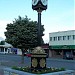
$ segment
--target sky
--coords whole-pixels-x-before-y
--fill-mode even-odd
[[[75,14],[74,16],[75,12],[75,0],[48,0],[48,3],[47,10],[44,11],[40,14],[42,14],[41,17],[41,24],[45,25],[44,26],[45,31],[44,32],[45,35],[43,37],[45,43],[48,43],[49,41],[49,33],[53,32],[64,31],[71,30],[75,30],[75,18],[74,20]],[[38,15],[37,11],[33,10],[32,7],[32,0],[0,0],[0,38],[3,39],[1,38],[5,39],[6,38],[4,34],[5,30],[6,32],[6,27],[8,23],[12,23],[15,19],[16,18],[17,20],[18,16],[25,17],[25,15],[29,16],[27,17],[34,21],[38,21]]]

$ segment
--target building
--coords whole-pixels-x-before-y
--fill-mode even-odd
[[[11,48],[10,47],[12,54],[22,55],[22,53],[21,49],[17,48],[13,48],[15,47]]]
[[[50,50],[49,51],[50,57],[57,57],[55,56],[59,57],[58,56],[64,57],[62,56],[67,52],[72,52],[75,57],[75,30],[69,30],[67,31],[63,31],[57,32],[49,33],[49,48]]]
[[[47,52],[47,57],[49,57],[49,44],[44,44],[41,46],[45,51],[46,54]]]
[[[13,46],[5,42],[4,43],[4,44],[0,45],[0,54],[3,54],[12,53],[11,49],[9,49]]]

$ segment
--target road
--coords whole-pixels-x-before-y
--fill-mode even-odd
[[[29,57],[24,57],[24,64],[21,64],[21,56],[15,55],[4,55],[0,54],[0,75],[2,75],[3,72],[2,71],[3,68],[6,67],[19,66],[24,66],[22,67],[26,66],[30,66],[31,64],[30,60],[31,62],[31,58]],[[47,58],[47,67],[54,67],[58,68],[63,67],[66,69],[68,69],[75,70],[75,60],[69,60],[59,59],[51,58]]]
[[[59,59],[54,59],[50,58],[52,59],[48,58],[47,61],[47,66],[51,67],[55,67],[58,68],[62,67],[66,69],[75,70],[75,60],[71,60]]]

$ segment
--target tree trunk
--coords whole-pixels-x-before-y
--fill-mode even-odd
[[[22,49],[22,58],[21,63],[24,64],[24,51]]]

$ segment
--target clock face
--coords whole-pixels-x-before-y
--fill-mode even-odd
[[[40,0],[32,0],[32,5],[34,5],[35,6],[38,2]]]
[[[42,3],[45,7],[47,4],[48,0],[41,0]]]

